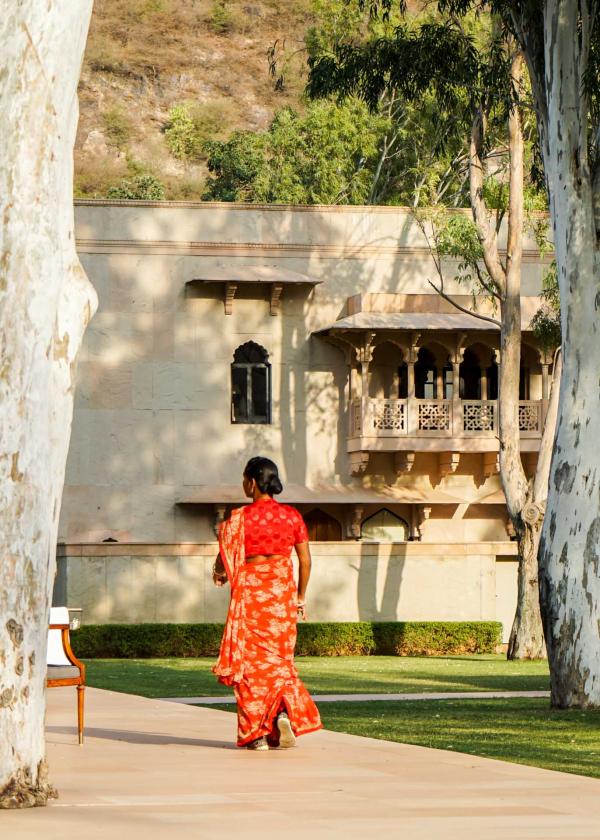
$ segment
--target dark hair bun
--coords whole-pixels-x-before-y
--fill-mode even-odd
[[[277,495],[282,493],[283,487],[278,475],[273,475],[269,481],[268,488],[266,492],[270,495]]]
[[[269,459],[261,456],[256,456],[249,460],[244,470],[244,474],[246,478],[254,480],[261,493],[265,493],[272,496],[279,494],[284,490],[278,473],[278,469],[275,463]]]

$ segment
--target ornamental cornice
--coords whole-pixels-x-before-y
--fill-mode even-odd
[[[429,260],[431,256],[428,248],[422,247],[395,245],[290,243],[246,242],[193,241],[117,239],[95,239],[77,238],[76,245],[79,253],[99,254],[103,253],[118,254],[147,254],[189,256],[273,257],[295,257],[299,255],[318,256],[324,259],[360,259],[385,256],[409,259]],[[523,262],[549,263],[552,257],[541,258],[536,250],[524,250],[523,255]]]

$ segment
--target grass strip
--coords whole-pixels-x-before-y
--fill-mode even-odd
[[[586,776],[600,778],[600,711],[550,710],[547,700],[526,698],[513,699],[400,702],[396,701],[346,702],[322,703],[320,710],[325,728],[349,734],[457,752]],[[236,707],[220,705],[211,707],[234,713]]]
[[[531,691],[548,689],[548,670],[546,662],[508,662],[503,656],[490,654],[436,657],[305,657],[297,659],[298,672],[312,693],[327,694],[391,693],[444,691]],[[214,658],[181,659],[87,659],[88,684],[95,687],[152,697],[218,696],[231,694],[229,690],[218,683],[211,671]]]

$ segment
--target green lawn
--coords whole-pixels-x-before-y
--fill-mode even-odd
[[[296,660],[300,675],[312,693],[376,693],[450,691],[516,690],[544,690],[548,688],[548,670],[545,662],[507,662],[503,656],[488,655],[442,657],[341,657],[337,658],[303,657]],[[150,697],[201,696],[229,695],[231,691],[217,683],[211,671],[214,659],[114,660],[95,660],[86,660],[88,671],[88,685]]]
[[[582,775],[600,778],[600,711],[552,711],[545,699],[515,698],[511,699],[481,700],[334,702],[320,704],[320,712],[325,728],[350,734],[463,753]],[[220,705],[210,707],[233,713],[236,707]]]
[[[600,777],[600,712],[553,712],[545,699],[518,698],[507,700],[459,700],[403,702],[387,701],[321,703],[320,709],[325,727],[347,733],[472,754],[586,775]],[[298,658],[297,663],[302,678],[312,693],[374,693],[488,690],[543,690],[548,688],[547,664],[542,662],[507,662],[503,656],[474,655],[424,658],[380,657]],[[217,683],[211,671],[214,659],[167,659],[163,660],[88,660],[88,685],[152,697],[229,695],[230,691]],[[234,707],[224,706],[230,713]]]
[[[446,750],[450,750],[600,778],[600,711],[552,711],[545,699],[515,698],[504,700],[475,700],[398,702],[322,703],[320,710],[325,727],[336,731]]]

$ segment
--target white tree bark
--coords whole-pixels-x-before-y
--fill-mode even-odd
[[[557,427],[546,516],[540,547],[540,583],[545,631],[551,667],[552,703],[558,707],[600,707],[600,325],[600,263],[597,233],[594,221],[594,193],[588,158],[588,106],[583,79],[587,59],[586,26],[590,23],[586,5],[562,0],[546,0],[544,12],[545,70],[544,88],[547,102],[547,121],[543,149],[550,196],[561,304],[563,344],[563,366]],[[584,21],[578,38],[579,13]]]
[[[96,306],[96,297],[75,252],[72,192],[72,156],[78,113],[76,93],[93,0],[4,0],[0,22],[0,124],[2,131],[0,156],[0,581],[0,808],[42,805],[53,792],[46,773],[44,731],[46,642],[59,513],[72,415],[75,358],[86,326]]]
[[[500,304],[501,354],[498,401],[499,409],[499,458],[500,476],[509,515],[517,538],[519,555],[517,607],[508,645],[508,659],[531,659],[544,658],[546,653],[539,602],[537,560],[540,532],[543,519],[543,504],[534,503],[534,485],[528,482],[521,460],[519,418],[519,387],[521,348],[521,300],[522,245],[524,220],[523,157],[523,137],[519,110],[516,105],[510,110],[508,124],[509,154],[509,197],[506,265],[501,260],[495,226],[491,222],[483,197],[484,168],[482,154],[485,136],[485,120],[482,114],[477,115],[473,125],[470,153],[470,182],[471,204],[486,267]],[[522,70],[522,55],[517,53],[512,61],[511,74],[515,90],[519,87]],[[541,458],[538,462],[538,474],[548,467],[548,461]],[[546,436],[554,431],[546,425]]]

